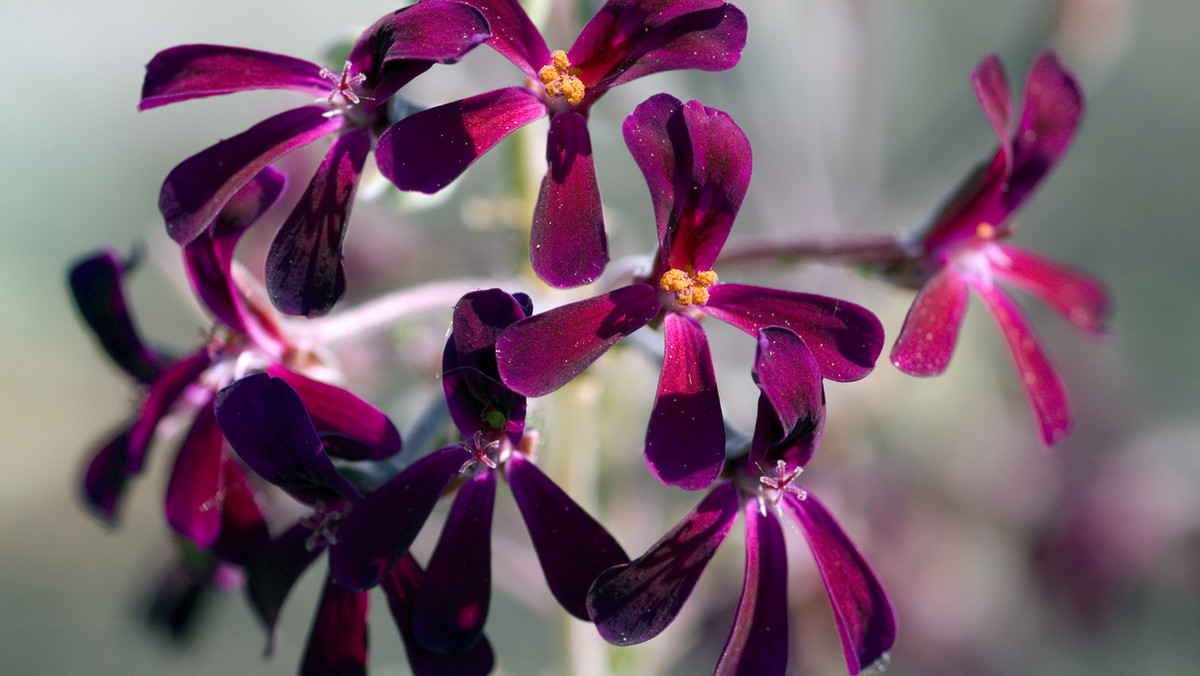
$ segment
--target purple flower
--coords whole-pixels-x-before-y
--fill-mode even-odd
[[[746,516],[746,563],[743,592],[716,674],[785,674],[788,660],[787,559],[780,519],[785,510],[799,527],[814,556],[833,609],[849,672],[854,675],[882,657],[895,641],[897,621],[885,590],[847,535],[819,501],[796,484],[803,467],[812,456],[824,425],[824,400],[821,368],[801,337],[782,326],[760,329],[754,376],[761,390],[758,421],[749,453],[730,463],[728,477],[712,489],[696,508],[641,557],[601,573],[588,594],[588,610],[603,638],[617,645],[639,644],[659,634],[672,622],[691,593],[702,572],[741,512]]]
[[[529,86],[503,88],[424,111],[399,122],[380,137],[377,159],[381,172],[402,189],[434,193],[448,184],[484,153],[517,128],[549,114],[551,119],[547,145],[548,171],[541,184],[530,237],[530,258],[535,273],[554,287],[572,287],[591,282],[602,272],[608,256],[599,192],[595,174],[587,118],[591,107],[607,90],[636,78],[666,70],[694,68],[711,71],[729,69],[737,63],[746,39],[746,19],[740,10],[719,0],[608,0],[586,25],[569,51],[551,51],[517,0],[467,0],[485,14],[494,34],[488,43],[527,74]]]
[[[204,230],[227,201],[259,171],[288,152],[327,136],[335,136],[328,153],[272,244],[266,263],[266,279],[272,303],[284,313],[309,316],[324,314],[344,295],[345,285],[341,247],[357,184],[374,137],[388,124],[386,100],[435,63],[452,63],[491,35],[480,12],[458,2],[428,0],[386,15],[359,37],[339,73],[301,59],[242,48],[199,44],[178,46],[158,53],[148,65],[139,108],[144,110],[184,100],[256,89],[286,89],[317,98],[317,103],[278,114],[185,160],[166,177],[158,201],[169,235],[183,246],[191,242]]]
[[[419,643],[435,653],[458,653],[477,645],[488,613],[490,594],[490,532],[498,471],[504,472],[528,530],[551,592],[566,610],[586,620],[585,596],[590,583],[601,570],[629,559],[613,538],[534,465],[524,425],[526,399],[505,387],[498,377],[494,346],[501,331],[531,311],[527,296],[513,297],[497,289],[468,293],[455,307],[452,332],[443,357],[443,384],[451,416],[466,441],[436,451],[417,461],[360,503],[342,524],[330,557],[334,579],[352,589],[367,589],[394,573],[440,497],[454,481],[461,482],[440,538],[412,602],[412,625]]]
[[[1066,391],[1019,308],[995,282],[1003,282],[1035,295],[1079,329],[1100,335],[1109,306],[1107,292],[1095,279],[1002,241],[1015,230],[1008,219],[1025,201],[1067,149],[1082,117],[1084,103],[1078,83],[1051,52],[1038,54],[1027,75],[1022,114],[1014,130],[1012,115],[1013,105],[1003,67],[995,54],[985,58],[971,75],[977,97],[1001,144],[994,158],[973,173],[926,230],[917,234],[912,245],[919,253],[892,271],[895,279],[920,289],[890,356],[898,369],[917,377],[942,374],[950,360],[967,303],[967,288],[975,289],[997,321],[1011,351],[1044,442],[1048,447],[1064,439],[1070,430],[1072,414]]]
[[[783,325],[802,336],[816,355],[823,377],[839,381],[856,381],[870,372],[882,347],[883,335],[879,320],[865,308],[833,298],[718,281],[713,266],[728,235],[749,184],[752,156],[748,140],[728,114],[693,101],[686,104],[662,93],[643,102],[624,122],[626,142],[646,177],[654,204],[660,248],[647,280],[590,299],[562,306],[519,322],[502,334],[497,345],[500,374],[507,386],[528,396],[542,396],[564,385],[624,337],[654,320],[661,320],[665,336],[665,353],[658,390],[646,437],[646,459],[653,474],[664,483],[692,490],[707,487],[717,478],[725,457],[724,427],[709,346],[700,322],[708,314],[753,335],[766,326]]]

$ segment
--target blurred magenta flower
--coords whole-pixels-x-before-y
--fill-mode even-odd
[[[293,150],[327,136],[336,137],[318,170],[272,243],[266,265],[266,279],[272,303],[286,314],[313,316],[326,313],[346,292],[341,248],[357,185],[374,138],[389,124],[387,100],[411,80],[437,63],[453,63],[491,35],[482,14],[464,4],[445,0],[426,0],[384,16],[358,38],[339,73],[301,59],[243,48],[201,44],[183,45],[159,52],[148,65],[139,108],[145,110],[189,99],[260,89],[283,89],[317,97],[317,103],[280,113],[185,160],[169,173],[160,192],[159,207],[171,237],[183,246],[196,239],[236,191],[270,163]]]
[[[1084,113],[1083,95],[1075,79],[1050,51],[1036,57],[1027,76],[1022,113],[1014,129],[1011,97],[1003,66],[994,54],[985,58],[971,75],[977,98],[1001,144],[993,159],[973,172],[926,229],[916,234],[911,243],[915,256],[892,270],[894,279],[920,288],[890,355],[894,366],[916,377],[942,374],[949,363],[967,304],[967,287],[974,289],[997,321],[1010,348],[1044,442],[1049,447],[1067,437],[1073,420],[1067,392],[1042,350],[1023,313],[995,281],[1010,284],[1037,297],[1079,329],[1100,335],[1109,306],[1108,294],[1096,279],[1002,241],[1015,230],[1008,218],[1023,204],[1067,149]]]
[[[640,643],[657,636],[673,621],[741,511],[746,517],[746,561],[744,586],[731,631],[715,673],[769,675],[786,673],[788,662],[787,550],[779,520],[785,509],[798,526],[811,549],[831,603],[849,671],[853,675],[880,659],[896,640],[896,618],[886,591],[847,535],[819,501],[797,485],[796,481],[818,444],[824,425],[825,407],[821,367],[803,339],[784,327],[761,328],[753,375],[761,391],[756,428],[748,452],[728,464],[724,479],[708,493],[698,506],[641,557],[602,572],[588,594],[588,610],[603,638],[619,646]]]
[[[646,438],[645,455],[652,473],[663,483],[695,491],[715,481],[725,460],[725,432],[711,354],[700,320],[711,315],[753,335],[766,326],[782,325],[796,332],[813,348],[823,377],[843,382],[861,379],[871,371],[883,345],[883,330],[875,315],[858,305],[822,296],[721,282],[712,268],[727,238],[751,179],[751,149],[747,138],[728,114],[693,101],[685,104],[665,93],[642,102],[624,123],[625,140],[648,182],[654,205],[659,245],[652,271],[645,280],[593,298],[565,305],[520,321],[501,335],[497,345],[500,375],[508,386],[528,396],[547,395],[572,379],[619,341],[651,321],[662,321],[666,352]]]
[[[541,35],[517,0],[466,0],[485,14],[493,34],[488,44],[519,67],[528,77],[527,86],[502,88],[424,111],[400,121],[380,137],[376,156],[380,170],[401,189],[435,193],[460,175],[467,167],[514,130],[549,114],[550,120],[547,150],[548,169],[540,188],[530,236],[530,260],[536,275],[554,287],[573,287],[596,280],[608,260],[607,243],[587,121],[590,108],[607,90],[645,75],[675,69],[725,70],[737,64],[746,39],[746,18],[740,10],[720,0],[608,0],[582,30],[571,49],[550,51]]]

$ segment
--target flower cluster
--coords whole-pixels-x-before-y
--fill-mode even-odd
[[[825,381],[852,383],[870,375],[885,344],[883,325],[868,308],[839,298],[744,283],[716,270],[752,180],[751,141],[728,112],[659,92],[636,106],[623,122],[623,138],[650,191],[658,247],[640,270],[603,277],[610,256],[589,127],[591,109],[610,88],[668,69],[733,69],[747,40],[746,15],[723,0],[606,0],[568,50],[552,50],[517,0],[424,0],[381,17],[354,41],[340,68],[238,47],[192,44],[161,51],[148,64],[140,108],[253,89],[287,89],[316,100],[274,116],[183,161],[165,179],[158,201],[168,235],[180,245],[191,290],[212,318],[206,342],[181,356],[143,341],[125,297],[124,278],[136,263],[106,249],[75,264],[69,281],[81,315],[111,359],[145,389],[139,408],[94,455],[83,480],[86,501],[103,519],[114,522],[129,480],[142,472],[162,420],[190,417],[166,490],[166,520],[212,571],[202,582],[239,581],[274,647],[279,613],[300,575],[328,551],[328,573],[301,666],[301,674],[365,674],[370,590],[382,588],[415,674],[489,674],[498,658],[485,635],[493,581],[491,541],[498,483],[508,484],[552,598],[614,646],[648,642],[673,622],[740,514],[746,519],[744,587],[716,673],[781,674],[789,669],[788,569],[783,514],[787,514],[811,549],[833,613],[851,675],[883,659],[896,642],[896,616],[883,585],[831,512],[800,482],[826,427]],[[352,335],[396,322],[416,311],[385,297],[347,311],[336,308],[347,291],[342,246],[357,187],[372,151],[380,174],[402,191],[439,192],[514,130],[547,116],[546,169],[529,219],[529,263],[545,287],[570,288],[603,280],[592,293],[535,313],[532,297],[551,290],[483,288],[436,299],[451,315],[440,367],[440,402],[415,421],[406,445],[387,413],[351,390],[328,325]],[[1053,54],[1043,53],[1033,63],[1016,129],[1007,84],[997,57],[988,57],[973,74],[977,95],[1001,147],[923,231],[900,239],[873,269],[885,280],[921,289],[890,355],[897,368],[917,376],[937,375],[947,367],[970,286],[986,301],[1009,341],[1047,445],[1064,437],[1071,421],[1065,392],[1013,301],[992,285],[995,279],[1031,292],[1086,331],[1100,331],[1107,297],[1097,282],[1003,242],[1011,216],[1065,150],[1083,114],[1079,87]],[[659,377],[641,451],[652,476],[665,487],[706,492],[697,508],[632,561],[611,531],[540,467],[541,447],[535,401],[574,381],[610,350],[643,328],[662,331],[661,352],[651,347]],[[400,89],[435,65],[456,63],[484,44],[518,66],[526,81],[414,112]],[[750,381],[758,392],[757,419],[748,437],[718,395],[715,352],[703,323],[713,317],[756,340]],[[286,176],[272,164],[291,151],[329,138],[328,151],[262,257],[237,252],[239,241],[285,194]],[[422,567],[417,537],[440,521],[440,536]]]

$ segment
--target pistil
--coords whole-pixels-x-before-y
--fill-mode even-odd
[[[330,80],[334,86],[327,98],[327,102],[332,105],[345,106],[360,103],[360,97],[353,91],[354,87],[366,81],[367,77],[362,73],[351,75],[352,65],[350,61],[344,61],[344,67],[339,75],[328,68],[322,68],[319,73],[320,77]]]

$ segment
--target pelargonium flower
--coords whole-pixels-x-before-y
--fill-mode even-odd
[[[780,518],[786,510],[808,543],[830,599],[849,671],[853,675],[880,659],[896,641],[896,618],[886,591],[850,539],[817,498],[798,486],[797,480],[816,448],[825,422],[821,367],[803,339],[782,326],[760,329],[753,376],[760,389],[757,426],[748,453],[730,462],[723,480],[708,493],[700,505],[638,559],[606,570],[596,579],[588,596],[588,610],[603,638],[619,646],[640,643],[657,636],[675,619],[711,558],[742,511],[746,520],[746,563],[744,585],[734,622],[715,674],[785,674],[788,661],[787,557]]]
[[[708,486],[717,478],[725,458],[724,425],[707,338],[699,320],[713,316],[753,335],[766,326],[783,325],[802,336],[817,356],[823,377],[842,382],[860,379],[871,371],[884,342],[881,325],[873,314],[860,306],[824,296],[720,282],[713,268],[747,190],[751,172],[751,150],[748,140],[729,115],[691,100],[688,104],[662,93],[640,104],[624,123],[625,140],[647,180],[654,205],[659,244],[651,274],[642,281],[593,298],[561,306],[518,322],[502,334],[497,345],[499,372],[507,386],[530,397],[548,394],[571,380],[616,343],[648,323],[661,321],[665,338],[665,356],[646,438],[645,456],[651,471],[661,482],[693,490]]]
[[[694,68],[711,71],[729,69],[737,63],[746,39],[746,19],[740,10],[720,0],[608,0],[585,26],[570,49],[551,51],[517,0],[465,0],[485,14],[494,33],[488,44],[519,67],[529,77],[527,86],[499,89],[411,115],[380,136],[376,160],[382,173],[402,189],[434,193],[444,187],[510,132],[539,118],[551,116],[547,147],[548,170],[541,184],[530,237],[530,263],[539,277],[554,287],[573,287],[596,280],[607,261],[607,244],[587,122],[591,106],[610,88],[659,71]]]
[[[389,124],[387,100],[412,79],[437,63],[452,63],[490,36],[486,21],[478,11],[459,2],[427,0],[384,16],[358,38],[339,73],[298,58],[242,48],[203,44],[181,45],[158,53],[148,65],[139,108],[143,110],[190,99],[257,89],[285,89],[318,98],[317,103],[280,113],[185,160],[169,173],[162,187],[158,204],[171,237],[183,246],[196,239],[232,195],[264,167],[289,152],[327,136],[335,136],[330,149],[273,242],[266,262],[266,279],[272,303],[286,314],[312,316],[326,313],[344,295],[345,283],[341,247],[357,184],[375,137]]]
[[[995,54],[985,58],[972,74],[976,95],[1001,145],[992,160],[974,172],[927,228],[915,234],[910,245],[917,253],[891,271],[895,279],[920,289],[891,353],[891,360],[901,371],[918,376],[940,375],[949,363],[967,304],[968,286],[978,294],[997,321],[1010,348],[1044,442],[1048,447],[1062,440],[1070,430],[1072,414],[1066,390],[1039,345],[1031,327],[1015,302],[995,283],[1000,281],[1033,294],[1079,329],[1100,335],[1109,306],[1107,293],[1096,279],[1002,241],[1015,230],[1009,220],[1067,149],[1083,116],[1083,95],[1075,79],[1050,51],[1036,56],[1027,77],[1021,116],[1014,129],[1012,115],[1013,105],[1003,67]]]
[[[607,532],[535,466],[525,430],[526,399],[500,383],[495,360],[495,340],[502,330],[530,313],[529,298],[493,289],[466,294],[455,307],[452,330],[443,357],[443,384],[451,416],[465,441],[435,451],[412,464],[360,503],[342,523],[330,555],[333,578],[351,589],[363,590],[381,582],[405,556],[440,496],[457,480],[458,491],[439,540],[414,599],[412,621],[415,635],[424,647],[438,653],[458,653],[478,643],[489,608],[491,571],[490,534],[497,476],[501,471],[512,489],[551,592],[566,610],[586,621],[585,595],[598,572],[629,559]]]
[[[217,393],[214,411],[221,430],[241,460],[258,475],[312,508],[312,513],[257,550],[248,564],[247,591],[253,606],[269,633],[269,651],[274,649],[276,621],[285,599],[302,573],[339,538],[340,524],[363,498],[356,487],[337,470],[328,452],[347,441],[368,445],[373,435],[368,428],[361,438],[354,429],[330,433],[310,413],[301,395],[285,380],[261,372],[237,380]],[[327,576],[299,673],[313,676],[366,673],[369,595],[340,585]],[[407,556],[382,583],[415,674],[433,676],[446,673],[487,674],[495,661],[489,644],[483,639],[468,650],[449,655],[435,654],[423,648],[414,638],[410,618],[412,605],[423,573],[415,560]]]
[[[243,562],[245,551],[266,532],[249,477],[241,465],[230,458],[212,409],[217,390],[248,372],[265,370],[284,378],[300,391],[326,431],[342,440],[336,452],[353,459],[387,457],[400,449],[400,435],[382,412],[351,393],[303,374],[321,365],[322,361],[310,347],[295,342],[281,331],[270,309],[237,282],[232,254],[240,237],[277,199],[285,185],[283,175],[267,167],[253,178],[226,203],[208,228],[182,249],[193,291],[216,320],[209,341],[175,360],[148,346],[141,338],[122,290],[127,264],[113,251],[104,251],[74,265],[69,282],[83,317],[113,360],[147,389],[137,413],[107,441],[89,463],[84,478],[84,499],[105,521],[114,521],[129,480],[142,472],[158,425],[169,414],[188,411],[195,417],[176,454],[166,493],[166,517],[172,528],[204,550],[214,549],[230,562]]]

